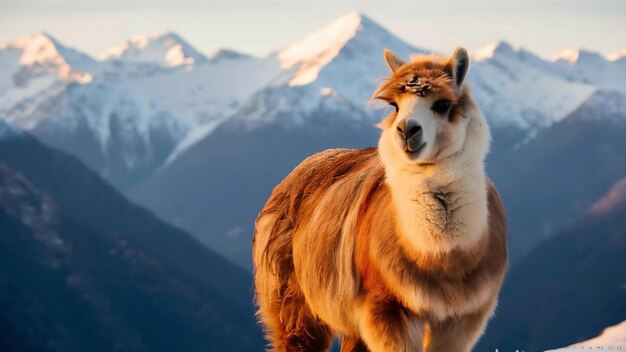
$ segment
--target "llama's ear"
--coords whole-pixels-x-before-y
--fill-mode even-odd
[[[384,55],[387,63],[392,72],[396,72],[398,68],[404,64],[402,60],[389,50],[388,49],[384,49]]]
[[[465,78],[469,68],[469,56],[465,48],[461,47],[456,48],[456,49],[446,65],[446,69],[453,79],[454,82],[457,87],[461,86]]]

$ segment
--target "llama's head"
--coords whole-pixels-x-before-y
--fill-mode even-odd
[[[433,165],[443,160],[449,160],[456,155],[463,154],[482,162],[488,148],[489,134],[484,118],[472,100],[468,87],[464,83],[469,66],[469,58],[466,50],[458,47],[450,58],[419,54],[406,63],[388,50],[384,52],[387,63],[392,72],[391,76],[378,88],[373,97],[389,104],[392,110],[378,126],[383,130],[379,144],[381,155],[386,161],[411,167],[416,167]]]

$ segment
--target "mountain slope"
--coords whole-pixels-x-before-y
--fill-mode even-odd
[[[79,84],[73,83],[57,86],[57,91],[48,91],[48,97],[40,101],[26,101],[4,112],[7,121],[21,128],[28,130],[49,145],[75,155],[93,170],[97,172],[120,189],[125,189],[144,179],[159,167],[187,132],[188,127],[182,123],[170,112],[154,102],[143,100],[125,85],[104,83],[96,81],[89,84]]]
[[[499,306],[494,319],[490,322],[485,335],[481,340],[477,350],[491,350],[496,347],[502,350],[521,350],[538,351],[578,342],[598,335],[604,327],[623,321],[626,316],[626,292],[625,288],[626,266],[626,178],[624,178],[590,209],[586,216],[568,229],[541,244],[511,268],[501,293]]]
[[[516,127],[527,131],[538,130],[547,127],[568,115],[595,92],[596,88],[590,85],[567,81],[552,72],[549,64],[531,53],[523,49],[515,50],[507,42],[500,42],[489,46],[474,54],[474,59],[468,78],[476,98],[487,116],[492,127],[496,129],[507,127]]]
[[[626,138],[626,98],[617,92],[599,91],[573,113],[539,134],[532,142],[503,153],[493,153],[488,161],[488,171],[498,186],[509,214],[510,240],[510,254],[513,262],[536,245],[565,229],[580,217],[605,190],[626,174]]]
[[[613,59],[608,60],[597,53],[578,48],[574,48],[565,51],[554,56],[554,61],[552,66],[558,74],[569,81],[576,82],[581,82],[595,85],[603,89],[618,91],[622,93],[626,93],[626,87],[624,86],[622,77],[626,77],[626,60],[620,60],[620,56],[615,55]]]
[[[242,323],[241,313],[234,311],[229,302],[196,284],[181,279],[177,273],[130,240],[111,232],[95,230],[71,220],[51,197],[37,189],[21,174],[0,163],[0,222],[2,229],[0,237],[0,312],[1,350],[6,351],[152,351],[156,350],[219,351],[226,349],[235,351],[254,351],[261,346],[252,322]]]
[[[116,309],[122,321],[126,310],[135,311],[132,321],[122,322],[134,329],[148,329],[137,333],[143,342],[150,337],[168,339],[172,343],[191,346],[192,350],[200,350],[199,346],[216,349],[219,344],[231,341],[238,350],[257,350],[262,345],[253,312],[250,274],[240,269],[201,245],[183,232],[163,223],[146,211],[132,204],[74,158],[48,148],[22,132],[17,134],[8,132],[0,141],[0,159],[7,181],[8,198],[3,203],[7,227],[12,232],[3,232],[4,249],[10,252],[12,258],[39,273],[50,268],[40,268],[36,260],[38,253],[60,241],[76,251],[69,251],[58,272],[50,277],[51,285],[63,285],[67,272],[85,275],[96,287],[86,287],[87,292],[61,290],[69,302],[93,290]],[[149,306],[138,306],[139,311],[154,310],[154,314],[166,314],[171,317],[141,320],[140,312],[125,306],[141,296]],[[44,235],[56,234],[51,241],[45,240],[43,244],[27,242],[41,230]],[[89,302],[77,311],[94,309],[104,315],[109,308],[100,306],[98,302]],[[119,254],[119,262],[110,264],[97,258],[112,256],[110,250]],[[34,254],[9,249],[18,245],[33,249]],[[29,285],[27,277],[14,283],[20,290]],[[46,295],[24,304],[47,304],[38,300],[53,299]],[[12,266],[2,264],[7,274],[16,275],[20,272],[11,270]],[[184,330],[175,335],[168,326],[169,318],[173,327]],[[4,298],[14,300],[20,296],[3,289],[9,296]],[[34,312],[24,312],[19,310],[16,314],[32,314],[33,319],[40,319]],[[13,195],[10,187],[13,182],[19,186]],[[49,203],[54,216],[42,212],[48,208]],[[32,210],[44,209],[31,215],[35,220],[28,220]],[[183,342],[185,334],[193,335],[188,342]],[[56,290],[52,289],[42,294],[53,295]],[[2,317],[12,324],[20,321]],[[15,233],[21,234],[13,245]],[[20,326],[12,325],[12,329],[24,329]],[[108,322],[96,319],[98,325]],[[23,200],[19,194],[28,194]],[[125,271],[124,276],[115,270]],[[89,252],[94,256],[90,262]],[[49,316],[42,313],[42,319]],[[119,332],[111,331],[117,337]]]

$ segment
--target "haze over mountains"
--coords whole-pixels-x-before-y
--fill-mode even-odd
[[[332,147],[358,148],[375,145],[380,132],[373,126],[385,113],[369,106],[370,95],[388,72],[381,53],[387,47],[407,60],[410,53],[429,53],[428,48],[414,48],[362,13],[351,13],[340,17],[325,27],[265,57],[254,57],[225,48],[209,56],[199,52],[178,35],[170,32],[136,36],[106,52],[99,61],[66,46],[46,32],[0,45],[0,118],[14,127],[0,125],[0,130],[24,129],[47,145],[73,155],[126,196],[245,269],[249,269],[253,222],[272,188],[307,155]],[[511,258],[522,267],[540,248],[581,224],[591,223],[587,210],[626,174],[626,54],[623,50],[608,58],[578,48],[555,54],[554,60],[546,60],[523,48],[517,49],[501,41],[474,53],[468,78],[474,95],[491,124],[493,141],[487,169],[501,191],[509,214]],[[548,348],[568,344],[567,338],[589,338],[599,332],[575,335],[573,330]],[[501,330],[484,341],[503,341],[516,338]],[[540,336],[524,339],[534,347],[554,342]],[[623,277],[624,269],[613,268],[615,275]],[[22,152],[14,148],[11,152],[19,158]],[[34,156],[23,155],[24,163]]]

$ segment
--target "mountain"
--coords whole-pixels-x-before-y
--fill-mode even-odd
[[[608,327],[602,331],[600,335],[594,338],[563,348],[547,351],[545,352],[570,352],[580,350],[586,348],[588,349],[593,348],[604,351],[611,352],[619,352],[626,348],[626,321],[623,321],[616,325]]]
[[[49,92],[58,90],[59,82],[72,82],[87,83],[93,80],[93,72],[97,69],[98,63],[88,56],[75,50],[62,45],[57,39],[46,33],[42,33],[37,35],[21,37],[9,43],[0,44],[0,116],[4,119],[10,118],[8,110],[16,106],[21,102],[25,103],[45,99]]]
[[[74,49],[66,47],[48,33],[42,33],[37,35],[21,37],[10,43],[0,44],[0,61],[2,65],[0,72],[0,83],[2,88],[23,87],[31,80],[36,80],[42,76],[55,76],[59,78],[87,82],[92,79],[91,72],[97,67],[97,62],[86,55]],[[3,88],[3,95],[8,93]]]
[[[198,243],[187,234],[162,222],[145,210],[130,203],[74,157],[47,147],[25,133],[0,123],[2,134],[0,141],[0,281],[0,348],[4,351],[80,351],[84,350],[105,351],[129,350],[146,351],[183,349],[187,351],[257,351],[264,345],[253,313],[250,275]]]
[[[0,94],[0,118],[35,135],[47,144],[75,155],[91,168],[120,189],[125,189],[146,178],[164,162],[178,144],[187,134],[189,126],[155,100],[143,97],[126,84],[107,78],[105,65],[73,49],[69,49],[47,34],[21,38],[0,48],[0,60],[14,63],[1,69],[2,83],[10,86]]]
[[[510,248],[511,261],[516,261],[536,245],[565,229],[580,218],[585,212],[605,191],[626,174],[626,113],[626,98],[619,93],[610,91],[598,91],[570,115],[541,132],[532,141],[511,150],[492,153],[488,161],[488,171],[498,186],[509,214]]]
[[[274,58],[258,58],[230,51],[217,53],[210,60],[195,64],[192,68],[176,67],[165,70],[135,72],[125,73],[124,69],[117,71],[118,79],[133,90],[144,100],[157,102],[169,111],[174,111],[179,121],[188,127],[189,133],[184,136],[170,156],[171,161],[189,146],[213,131],[216,127],[237,111],[250,96],[270,83],[282,70]]]
[[[476,350],[491,350],[497,346],[501,350],[518,350],[538,351],[576,343],[598,335],[603,328],[623,321],[626,317],[626,218],[626,177],[620,180],[586,212],[584,217],[566,230],[542,243],[514,265],[505,280],[496,312]]]
[[[145,101],[125,85],[96,81],[89,84],[70,83],[62,86],[39,104],[25,102],[6,112],[11,116],[8,121],[29,131],[47,144],[75,155],[89,167],[107,179],[120,189],[125,189],[143,180],[162,164],[186,134],[188,127],[169,111],[153,101]]]
[[[383,48],[391,48],[399,55],[406,58],[413,53],[427,53],[422,49],[414,48],[394,35],[362,13],[353,12],[342,16],[323,28],[310,34],[273,54],[280,62],[282,67],[290,71],[278,82],[290,86],[312,85],[318,88],[329,87],[359,106],[364,107],[377,85],[380,78],[385,76],[388,70],[381,57]]]
[[[524,49],[514,49],[508,42],[499,42],[490,45],[476,52],[473,56],[472,66],[467,78],[473,89],[474,95],[489,121],[494,135],[495,146],[492,150],[508,149],[526,140],[544,129],[566,117],[595,92],[596,87],[575,82],[570,82],[553,73],[550,64]]]
[[[594,52],[578,48],[574,48],[563,51],[553,57],[554,61],[553,66],[560,75],[570,81],[577,82],[581,82],[598,86],[604,89],[616,90],[626,94],[626,88],[620,78],[626,76],[626,60],[620,60],[619,54],[614,54],[612,60],[607,60],[599,54]]]
[[[199,52],[181,38],[178,34],[171,32],[163,32],[150,35],[143,35],[135,36],[123,43],[108,50],[104,55],[105,60],[116,60],[145,63],[153,63],[170,67],[182,65],[191,65],[209,60],[204,55]]]

